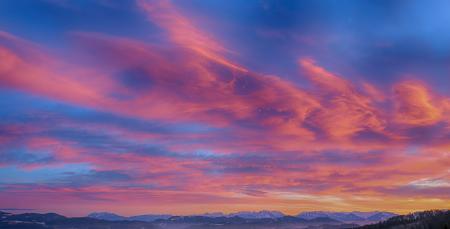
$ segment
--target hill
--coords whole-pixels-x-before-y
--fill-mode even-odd
[[[417,212],[405,215],[396,216],[384,221],[375,224],[367,225],[358,228],[362,229],[384,229],[388,228],[409,229],[445,229],[450,229],[450,210],[431,210],[429,211]]]

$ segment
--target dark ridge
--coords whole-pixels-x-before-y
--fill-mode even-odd
[[[394,228],[411,229],[416,228],[439,229],[450,229],[450,210],[431,210],[429,211],[417,212],[405,215],[396,216],[384,221],[375,224],[367,225],[358,228],[365,229],[375,229]]]
[[[49,222],[65,219],[67,218],[63,216],[55,213],[48,213],[44,214],[34,213],[22,213],[24,214],[11,215],[6,217],[6,220],[11,221],[16,221],[35,222]]]
[[[328,217],[316,217],[318,218],[311,219],[306,222],[315,223],[339,223],[342,222],[334,219],[332,219]]]

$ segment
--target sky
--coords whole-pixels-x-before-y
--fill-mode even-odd
[[[39,212],[56,212],[70,216],[82,216],[94,211],[109,211],[124,215],[155,213],[185,214],[266,210],[278,210],[290,215],[312,210],[355,211],[385,210],[400,213],[429,209],[441,209],[450,207],[450,27],[449,0],[340,1],[205,0],[125,0],[7,0],[0,2],[0,208],[33,210]]]

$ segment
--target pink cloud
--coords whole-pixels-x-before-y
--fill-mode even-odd
[[[114,124],[89,124],[63,119],[55,123],[39,123],[5,126],[0,128],[11,135],[0,134],[0,143],[9,144],[24,136],[23,147],[33,151],[49,150],[55,157],[56,162],[36,165],[33,169],[68,163],[86,163],[99,171],[126,171],[130,178],[130,182],[117,181],[114,187],[102,184],[83,187],[61,187],[52,183],[33,186],[11,184],[3,195],[17,193],[8,203],[23,208],[24,201],[51,208],[63,202],[83,202],[78,205],[93,210],[92,201],[106,207],[126,203],[137,209],[145,209],[149,203],[161,203],[151,208],[156,211],[170,210],[170,203],[178,202],[187,205],[185,212],[192,211],[198,203],[232,210],[227,204],[241,204],[237,208],[243,209],[249,206],[308,204],[314,205],[325,199],[339,207],[350,206],[361,208],[378,205],[380,196],[387,199],[381,207],[395,209],[386,203],[391,200],[403,208],[410,206],[407,198],[417,198],[417,208],[424,206],[444,206],[450,199],[440,194],[441,203],[429,204],[420,199],[428,196],[413,189],[406,197],[399,192],[416,180],[448,174],[450,137],[450,98],[436,93],[422,82],[410,81],[395,82],[391,89],[380,89],[366,82],[360,85],[337,73],[330,71],[312,58],[300,57],[298,74],[312,83],[313,87],[304,88],[280,76],[262,74],[241,66],[225,56],[230,52],[222,44],[197,27],[168,1],[141,1],[137,2],[151,22],[164,29],[173,44],[165,47],[129,38],[82,32],[72,34],[77,42],[98,58],[88,66],[78,63],[67,63],[64,58],[51,55],[45,50],[5,32],[0,32],[0,86],[73,105],[128,118],[165,123],[200,123],[213,130],[206,133],[164,133],[130,130]],[[116,142],[118,150],[100,141],[83,145],[83,138],[61,139],[56,136],[40,136],[51,130],[63,127],[88,133],[105,134],[110,145]],[[157,154],[150,150],[143,153],[127,144],[138,146],[158,142],[169,152]],[[433,139],[418,142],[414,134],[425,130],[419,128],[433,128]],[[123,82],[123,78],[137,77],[135,82]],[[358,195],[365,197],[367,201],[354,199]],[[52,204],[52,198],[61,202]],[[25,196],[24,200],[12,203]]]

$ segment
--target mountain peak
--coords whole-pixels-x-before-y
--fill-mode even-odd
[[[207,212],[207,213],[195,215],[197,216],[212,217],[212,218],[219,217],[225,217],[226,215],[224,213],[220,212]]]
[[[156,214],[155,215],[151,214],[139,215],[127,217],[108,212],[92,212],[94,213],[90,213],[87,217],[92,218],[110,221],[136,221],[151,222],[160,219],[167,219],[173,216],[172,215]]]
[[[310,211],[308,212],[303,212],[297,215],[297,217],[309,220],[322,217],[326,217],[344,222],[368,221],[379,221],[387,219],[391,217],[396,216],[396,214],[388,212],[373,211],[369,212],[354,211],[350,212],[345,212],[323,211]]]
[[[92,212],[94,213],[90,213],[87,217],[111,221],[118,221],[125,220],[126,218],[126,217],[118,215],[114,213],[106,212]]]
[[[285,216],[282,212],[276,211],[263,210],[261,211],[241,211],[236,213],[232,213],[227,216],[231,217],[236,216],[243,218],[249,219],[253,219],[272,218],[270,219],[279,218]]]

